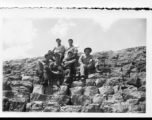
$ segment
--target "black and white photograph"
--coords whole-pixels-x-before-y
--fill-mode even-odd
[[[3,14],[2,23],[2,98],[2,113],[33,113],[37,116],[47,113],[51,116],[51,113],[68,113],[68,115],[75,113],[100,113],[101,117],[105,113],[120,113],[142,115],[147,113],[147,74],[146,70],[147,52],[147,27],[149,14],[145,14],[145,11],[140,11],[111,10],[113,11],[96,9],[70,9],[66,8],[60,9],[59,8],[47,9],[20,9],[8,10]]]

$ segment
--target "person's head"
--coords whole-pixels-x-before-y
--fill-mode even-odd
[[[49,50],[48,53],[49,58],[52,58],[53,56],[53,51]]]
[[[84,53],[87,55],[89,55],[92,51],[92,49],[88,47],[84,49]]]
[[[71,47],[73,44],[73,39],[69,39],[68,42]]]
[[[61,40],[58,38],[57,37],[56,41],[59,46],[61,44]]]
[[[54,54],[55,60],[55,62],[58,63],[60,62],[60,55],[57,53]]]
[[[68,54],[69,57],[72,57],[73,56],[73,52],[69,51]]]
[[[45,54],[45,56],[44,56],[46,60],[49,60],[49,55],[47,54],[49,53]]]

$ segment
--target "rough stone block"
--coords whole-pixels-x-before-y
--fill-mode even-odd
[[[71,96],[76,95],[83,95],[84,91],[85,90],[81,87],[72,87],[74,88],[70,88],[70,90]]]
[[[101,94],[104,95],[102,94],[109,95],[113,95],[114,94],[114,90],[112,86],[103,86],[98,89],[100,94]]]
[[[105,97],[104,96],[100,94],[96,94],[93,98],[93,103],[96,104],[102,104],[103,101],[105,101]]]
[[[31,103],[31,108],[29,108],[30,110],[30,112],[42,112],[43,110],[43,102],[41,101],[35,101]]]
[[[98,88],[95,86],[86,86],[84,89],[84,95],[93,97],[94,95],[98,93]]]
[[[33,92],[31,93],[36,93],[43,94],[44,92],[44,86],[43,85],[35,84],[33,86]]]
[[[80,81],[73,81],[72,85],[70,86],[73,87],[83,87],[84,86],[84,82]]]
[[[3,97],[12,98],[14,97],[14,92],[13,92],[10,90],[3,90]]]
[[[69,87],[68,89],[68,86],[64,85],[62,85],[61,87],[60,85],[59,93],[57,94],[62,95],[67,95]]]
[[[50,95],[41,94],[37,93],[31,93],[30,96],[30,101],[47,101],[51,100],[52,96]]]
[[[43,112],[60,112],[60,104],[59,106],[58,102],[52,102],[48,101],[50,102],[46,103],[45,107],[43,104],[44,109]]]
[[[14,98],[10,99],[10,104],[9,111],[23,112],[27,111],[26,110],[26,103],[25,99],[21,98]]]
[[[100,105],[98,104],[91,104],[87,106],[83,106],[81,112],[101,112]]]
[[[106,78],[98,78],[100,79],[96,79],[95,84],[97,87],[102,87],[105,82],[106,82]]]
[[[74,105],[82,105],[83,106],[87,104],[91,104],[92,100],[93,99],[89,96],[81,95],[75,95],[71,96],[71,103]]]
[[[56,95],[52,96],[52,97],[50,101],[54,102],[58,102],[60,106],[61,104],[61,106],[69,104],[71,99],[70,96],[64,95]]]
[[[86,79],[86,86],[95,86],[95,83],[96,79]]]

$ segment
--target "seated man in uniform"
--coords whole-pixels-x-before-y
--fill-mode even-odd
[[[39,78],[41,79],[42,82],[43,72],[44,74],[44,69],[45,67],[49,67],[50,63],[52,63],[54,60],[52,54],[51,53],[47,54],[49,53],[45,54],[44,59],[42,60],[39,59],[36,64],[36,75],[40,77]]]
[[[53,88],[53,82],[57,82],[56,83],[58,87],[61,85],[61,82],[63,71],[62,67],[60,63],[60,55],[57,53],[55,53],[54,57],[55,55],[55,62],[52,62],[49,67],[50,69],[50,81],[49,81],[52,88]]]
[[[44,58],[45,57],[46,58],[42,60],[38,60],[36,64],[36,74],[40,79],[41,83],[40,84],[44,86],[44,92],[45,94],[45,89],[48,85],[49,79],[49,65],[54,61],[52,60],[51,60],[52,58],[53,60],[52,55],[50,60],[50,56],[52,54],[47,54],[49,53],[45,54]]]
[[[89,54],[92,52],[92,49],[88,47],[89,48],[85,48],[84,51],[85,54],[82,54],[79,59],[80,67],[80,72],[81,80],[84,80],[86,76],[86,73],[90,71],[89,70],[93,69],[95,67],[95,63],[92,55]]]
[[[66,85],[71,84],[72,81],[68,81],[71,80],[71,79],[72,76],[70,75],[74,74],[75,70],[75,65],[76,59],[77,58],[73,57],[73,52],[69,51],[68,53],[68,57],[67,55],[63,60],[63,61],[62,65],[63,63],[64,73],[65,76],[63,84],[65,85],[66,83]]]

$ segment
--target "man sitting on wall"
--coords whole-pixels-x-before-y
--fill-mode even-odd
[[[44,58],[45,56],[45,59],[43,60],[38,60],[36,64],[36,75],[39,76],[41,83],[40,84],[44,86],[44,92],[45,94],[45,90],[48,85],[49,79],[50,79],[49,74],[50,73],[49,70],[49,66],[53,61],[53,56],[50,56],[53,54],[47,54],[49,53],[45,54]]]
[[[75,66],[76,58],[72,56],[74,55],[73,52],[69,51],[68,53],[68,57],[67,55],[63,60],[63,61],[62,65],[63,63],[64,73],[65,76],[63,84],[65,85],[65,84],[69,85],[67,84],[71,84],[72,81],[71,80],[72,74],[76,73],[75,72]]]
[[[55,55],[55,62],[52,62],[49,67],[50,71],[50,81],[49,81],[51,86],[53,87],[53,82],[56,82],[57,86],[60,87],[62,81],[61,81],[63,73],[63,69],[60,63],[60,59],[61,59],[59,54],[57,53],[55,53],[54,57]]]
[[[95,67],[95,63],[92,55],[89,54],[92,52],[92,49],[88,47],[84,49],[84,53],[86,54],[82,54],[79,59],[80,67],[80,74],[81,80],[83,80],[87,77],[86,74],[87,73],[92,69]]]
[[[41,60],[39,59],[36,64],[36,75],[40,77],[39,78],[41,79],[42,82],[42,80],[44,69],[47,65],[49,68],[50,62],[51,64],[54,60],[52,51],[50,51],[46,54],[45,55],[43,60]]]

